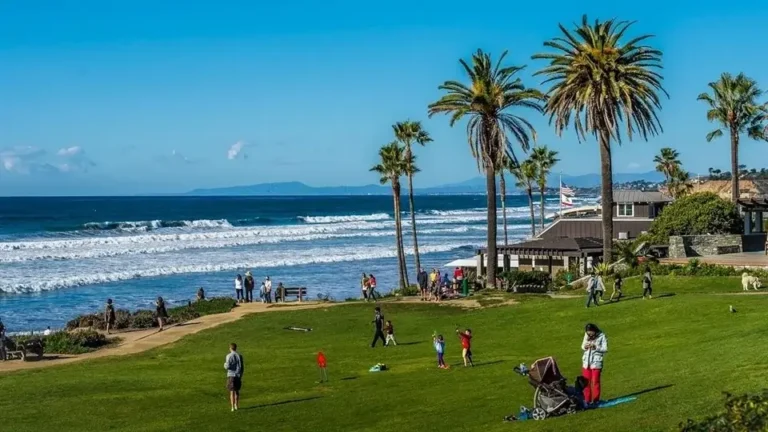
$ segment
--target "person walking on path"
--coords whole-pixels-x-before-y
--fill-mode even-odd
[[[107,299],[104,316],[104,320],[106,324],[106,332],[109,336],[111,330],[114,326],[116,318],[114,307],[112,299]]]
[[[164,323],[168,316],[166,308],[164,301],[162,297],[158,297],[156,303],[156,317],[158,322],[159,330],[157,331],[164,331]]]
[[[607,339],[604,333],[594,324],[586,324],[585,331],[581,347],[583,351],[582,362],[582,376],[588,381],[587,385],[584,389],[584,401],[588,406],[596,403],[600,400],[601,390],[601,373],[603,366],[604,356],[608,349]]]
[[[646,266],[644,271],[642,283],[643,287],[643,299],[645,299],[647,294],[647,296],[650,300],[652,297],[652,277],[650,267]]]
[[[623,295],[622,286],[623,288],[623,282],[622,278],[620,274],[617,274],[614,280],[613,291],[609,300],[609,301],[613,301],[616,294],[619,294],[615,301],[620,301],[620,300]]]
[[[237,352],[237,345],[234,343],[230,343],[230,350],[225,359],[224,365],[227,375],[227,387],[230,397],[231,411],[233,412],[239,409],[240,392],[242,385],[242,378],[244,371],[244,361],[242,355]]]
[[[255,281],[250,271],[247,271],[244,281],[245,295],[245,302],[253,302],[253,291],[255,287]]]
[[[426,301],[427,297],[428,281],[429,277],[426,271],[422,268],[420,268],[417,277],[417,281],[420,289],[421,295],[421,301]]]
[[[386,340],[385,336],[383,332],[384,320],[384,316],[381,312],[380,307],[375,307],[375,314],[374,319],[372,322],[375,326],[375,333],[371,346],[373,349],[380,338],[382,342],[386,346]]]
[[[368,276],[364,273],[362,273],[361,283],[361,290],[362,298],[367,302],[369,297],[368,294],[369,281]]]
[[[374,302],[377,301],[380,296],[377,297],[376,288],[377,283],[375,278],[373,274],[369,274],[368,277],[369,283],[369,298],[371,298]]]
[[[236,299],[238,303],[242,303],[244,299],[243,294],[243,279],[241,275],[237,274],[235,281],[235,283]]]
[[[469,365],[473,367],[475,366],[473,362],[471,347],[471,341],[472,337],[471,330],[467,329],[463,332],[456,328],[456,332],[460,339],[462,347],[462,356],[465,368]]]
[[[386,321],[385,327],[384,328],[384,332],[386,336],[385,345],[385,346],[389,346],[390,342],[395,346],[397,345],[394,335],[394,329],[391,321]]]
[[[599,306],[599,301],[598,296],[600,292],[604,291],[604,285],[601,276],[595,273],[595,271],[593,270],[590,277],[587,282],[587,292],[588,296],[587,299],[586,306],[588,309],[593,302],[595,306]]]
[[[267,276],[265,282],[265,293],[266,303],[272,303],[272,282],[269,276]]]

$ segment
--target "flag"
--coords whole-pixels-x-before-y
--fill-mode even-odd
[[[561,206],[568,207],[572,207],[573,205],[572,197],[576,196],[574,190],[561,182],[560,183],[560,200]]]
[[[573,205],[573,203],[571,197],[565,194],[561,194],[561,205],[565,207],[572,207]]]

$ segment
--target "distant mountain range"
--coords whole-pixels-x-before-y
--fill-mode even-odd
[[[184,195],[209,196],[314,196],[345,195],[386,195],[391,193],[391,187],[373,184],[358,186],[327,186],[317,187],[298,182],[280,182],[219,188],[203,189],[195,189]],[[485,178],[477,177],[466,181],[434,187],[416,188],[415,193],[420,195],[431,194],[480,194],[485,193]],[[562,181],[569,186],[579,188],[591,188],[600,185],[600,174],[589,174],[573,176],[563,174]],[[663,180],[663,176],[656,171],[643,173],[614,173],[614,183],[626,183],[636,181],[658,182]],[[551,174],[548,181],[548,187],[557,188],[560,180],[560,174]],[[517,190],[513,185],[515,181],[508,177],[508,191],[513,192]]]

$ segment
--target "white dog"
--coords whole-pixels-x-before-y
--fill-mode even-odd
[[[750,286],[756,290],[762,286],[760,281],[757,277],[749,275],[748,273],[742,273],[742,286],[744,291],[748,291]]]

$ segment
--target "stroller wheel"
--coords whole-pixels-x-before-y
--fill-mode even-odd
[[[571,405],[566,410],[566,414],[573,414],[577,411],[575,406]]]
[[[531,414],[534,420],[542,420],[546,418],[547,414],[545,410],[541,408],[534,408]]]

